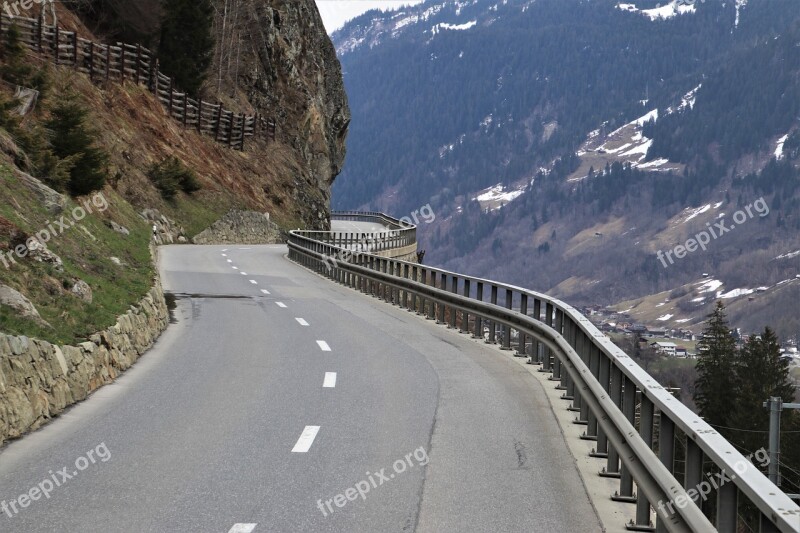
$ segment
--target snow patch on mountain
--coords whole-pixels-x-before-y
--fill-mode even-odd
[[[639,10],[635,4],[623,3],[619,3],[616,7],[621,10],[641,14],[648,17],[651,21],[662,20],[666,20],[680,14],[695,13],[695,4],[687,4],[686,0],[673,0],[663,6],[650,9]]]
[[[442,30],[467,30],[473,27],[478,23],[474,20],[463,24],[457,24],[441,23],[437,24],[432,27],[431,32],[434,36]]]
[[[783,151],[785,142],[788,140],[789,134],[787,134],[778,139],[774,155],[777,160],[783,159]]]

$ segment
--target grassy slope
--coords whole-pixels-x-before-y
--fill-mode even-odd
[[[264,139],[248,139],[245,152],[235,151],[168,118],[161,105],[144,87],[129,83],[96,84],[67,67],[53,67],[28,52],[29,61],[46,69],[53,88],[40,100],[34,112],[24,119],[27,126],[47,120],[49,108],[69,91],[90,113],[90,125],[100,134],[98,143],[109,155],[109,180],[103,192],[110,205],[107,211],[91,215],[47,244],[64,262],[64,272],[58,272],[50,266],[24,259],[7,270],[0,262],[0,281],[25,294],[52,328],[43,327],[19,316],[11,309],[0,305],[0,332],[25,335],[55,342],[79,343],[90,334],[114,324],[116,317],[144,295],[152,283],[153,270],[148,249],[150,227],[137,213],[152,207],[181,224],[190,238],[204,229],[233,207],[270,212],[281,227],[302,227],[302,200],[297,194],[298,189],[313,190],[310,184],[298,183],[297,151],[279,141],[267,144]],[[0,128],[0,216],[29,235],[41,230],[53,219],[36,196],[14,178],[13,140]],[[203,189],[190,196],[182,193],[173,201],[164,201],[147,176],[149,166],[173,154],[196,172]],[[75,279],[86,281],[93,289],[94,303],[86,304],[68,292]],[[109,218],[131,230],[131,236],[123,236],[104,225]],[[8,236],[0,235],[0,253],[9,249]],[[118,257],[125,266],[116,266],[109,258]],[[73,199],[63,215],[79,204]]]
[[[149,227],[130,205],[112,191],[104,191],[109,207],[102,212],[97,210],[49,241],[48,248],[62,258],[65,271],[59,272],[51,265],[27,259],[19,259],[7,269],[0,263],[0,281],[25,294],[36,306],[41,316],[52,328],[40,326],[30,320],[20,318],[9,308],[0,306],[0,330],[7,333],[27,335],[59,343],[73,343],[85,340],[87,336],[114,323],[116,316],[125,312],[130,304],[143,296],[152,285],[153,270],[148,247]],[[12,171],[6,164],[0,170],[0,215],[28,234],[32,234],[46,228],[53,220],[63,216],[65,220],[73,221],[71,211],[80,205],[71,199],[63,213],[53,216],[41,204],[36,195],[14,178]],[[77,278],[86,282],[93,288],[93,302],[89,304],[75,296],[68,290]],[[104,222],[113,218],[132,232],[125,236],[110,229]],[[124,265],[119,266],[112,262],[111,257],[117,257]]]

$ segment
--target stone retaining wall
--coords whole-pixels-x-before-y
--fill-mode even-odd
[[[64,345],[60,346],[22,336],[11,336],[0,333],[0,444],[39,427],[71,405],[84,399],[96,389],[113,381],[119,374],[127,369],[153,344],[169,323],[169,314],[159,279],[156,277],[154,286],[144,298],[117,319],[116,324],[91,336],[90,340],[76,346]]]
[[[192,239],[193,243],[200,244],[278,244],[283,242],[278,226],[270,221],[269,215],[260,212],[231,210],[223,217]]]

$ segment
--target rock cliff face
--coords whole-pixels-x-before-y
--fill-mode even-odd
[[[224,25],[217,21],[218,53],[206,85],[209,91],[219,90],[218,97],[223,100],[234,93],[240,101],[245,100],[257,113],[276,120],[276,140],[290,148],[296,169],[292,198],[302,206],[304,220],[310,228],[328,227],[330,216],[330,187],[344,165],[345,143],[350,117],[339,60],[324,27],[314,0],[235,0],[228,5],[233,14],[228,16]],[[237,58],[233,65],[226,58],[235,53]],[[226,34],[233,39],[225,45]],[[234,35],[239,42],[234,46]]]

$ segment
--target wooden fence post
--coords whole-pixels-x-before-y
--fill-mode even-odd
[[[89,56],[89,73],[90,81],[93,81],[94,71],[94,55],[95,43],[92,41],[90,41]]]
[[[110,77],[111,54],[111,45],[106,45],[106,56],[105,77],[106,81],[108,81]]]
[[[60,30],[58,25],[56,25],[55,28],[55,65],[59,65],[60,45]]]
[[[218,141],[219,139],[219,133],[221,128],[222,108],[222,103],[218,104],[218,109],[215,127],[215,140]]]
[[[136,70],[136,83],[139,84],[140,82],[141,60],[141,44],[137,44]]]
[[[126,64],[126,58],[125,43],[116,43],[120,45],[121,61],[121,79],[124,84],[126,74],[125,70]]]
[[[197,122],[196,127],[198,132],[202,132],[202,115],[203,101],[201,97],[198,102],[197,115]]]
[[[170,79],[169,89],[168,110],[168,114],[171,118],[172,117],[173,109],[173,104],[174,92],[173,81],[171,77]]]
[[[187,125],[188,111],[188,93],[184,92],[183,103],[183,126],[185,129]]]
[[[160,78],[159,61],[156,57],[155,61],[153,73],[153,90],[154,94],[158,97],[158,93],[160,84]]]
[[[73,38],[73,65],[77,68],[80,66],[78,60],[78,37],[77,32],[74,32],[72,36]]]
[[[42,7],[38,21],[38,36],[37,41],[38,39],[38,44],[37,48],[39,53],[42,53],[43,45],[44,18],[44,12]]]
[[[228,139],[228,143],[229,147],[233,146],[233,139],[235,116],[232,110],[229,113]]]

